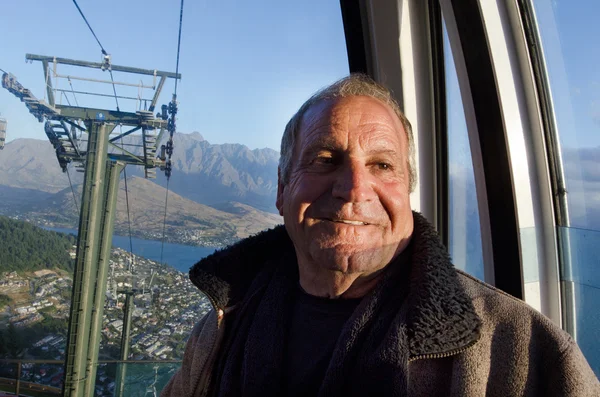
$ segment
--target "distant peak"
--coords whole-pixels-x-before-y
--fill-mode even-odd
[[[198,141],[203,141],[205,140],[201,134],[200,132],[196,131],[192,132],[189,136]]]

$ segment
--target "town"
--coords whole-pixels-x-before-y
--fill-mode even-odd
[[[184,245],[223,248],[236,242],[240,239],[233,231],[222,231],[218,234],[212,233],[207,233],[206,229],[188,228],[168,227],[164,235],[162,231],[150,228],[135,228],[131,230],[131,236],[142,239],[149,240],[162,241],[163,237],[165,242]],[[56,219],[43,214],[25,213],[9,208],[4,208],[0,202],[0,213],[10,217],[11,219],[24,221],[46,229],[62,228],[67,229],[71,229],[76,227],[73,223],[62,219]],[[114,235],[128,236],[130,231],[125,225],[115,225]]]
[[[168,266],[137,256],[118,248],[113,248],[110,261],[102,330],[97,378],[97,395],[111,394],[115,386],[115,365],[105,365],[102,361],[118,360],[121,349],[124,314],[125,292],[133,295],[131,333],[129,340],[129,360],[141,361],[178,360],[182,358],[185,343],[194,325],[211,308],[209,300],[195,288],[186,275]],[[27,335],[27,331],[34,330],[34,339],[28,338],[26,345],[18,354],[21,359],[65,360],[67,329],[71,295],[72,277],[61,270],[42,269],[31,273],[22,274],[11,272],[0,274],[0,294],[11,298],[11,302],[0,309],[0,329],[14,328],[22,335]],[[62,387],[63,366],[55,364],[38,365],[24,364],[20,378],[26,382],[33,382],[58,388]],[[150,370],[147,376],[153,379],[155,374]],[[75,256],[75,247],[70,255]]]

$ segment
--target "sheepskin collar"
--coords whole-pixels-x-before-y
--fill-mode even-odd
[[[411,358],[432,354],[448,354],[471,345],[479,339],[481,325],[481,321],[475,312],[471,301],[459,284],[457,272],[452,265],[447,251],[440,241],[434,229],[421,214],[414,212],[414,231],[411,243],[412,248],[411,271],[407,301],[407,317]],[[235,305],[242,300],[255,277],[267,263],[296,264],[294,247],[284,227],[279,226],[243,240],[223,250],[218,251],[200,261],[190,269],[190,279],[201,291],[208,295],[214,305],[218,308],[227,308]]]

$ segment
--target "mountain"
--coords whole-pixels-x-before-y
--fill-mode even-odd
[[[169,185],[169,190],[187,199],[225,211],[237,211],[241,208],[232,207],[227,203],[234,202],[272,213],[277,213],[274,205],[276,194],[278,152],[270,149],[250,149],[240,144],[212,144],[205,140],[199,132],[189,134],[177,133],[174,137],[173,173]],[[67,175],[61,172],[51,145],[46,140],[18,139],[7,143],[5,149],[0,152],[0,212],[8,213],[14,208],[48,200],[49,194],[58,192],[69,187]],[[575,227],[598,230],[600,223],[600,147],[584,148],[563,148],[563,156],[571,214],[571,224]],[[127,175],[143,176],[143,170],[139,167],[128,166]],[[157,170],[157,179],[152,181],[161,186],[167,187],[163,172]],[[69,172],[74,185],[82,183],[82,173]],[[124,137],[124,143],[131,144],[134,138]]]
[[[53,197],[53,194],[38,190],[13,187],[4,185],[0,185],[0,213],[7,214],[13,214],[28,208],[33,205],[41,203]]]
[[[166,241],[201,245],[220,246],[230,243],[281,223],[281,218],[277,215],[261,211],[244,204],[232,202],[222,204],[223,210],[216,209],[187,199],[173,192],[169,191],[165,231]],[[132,176],[127,179],[127,196],[125,190],[125,181],[121,179],[115,218],[115,234],[125,235],[129,233],[127,206],[129,202],[129,216],[133,235],[144,238],[161,239],[164,218],[166,190],[147,179]],[[73,228],[77,226],[79,213],[74,201],[73,193],[67,188],[47,198],[41,203],[25,206],[28,218],[49,221],[52,225]],[[81,184],[76,189],[75,196],[79,205],[81,194]]]
[[[67,175],[62,172],[58,164],[53,146],[47,140],[25,139],[16,139],[6,144],[5,148],[0,153],[0,185],[40,191],[50,193],[55,193],[69,186]],[[81,183],[83,180],[81,174],[73,172],[73,183]]]
[[[203,204],[212,205],[232,201],[239,202],[266,211],[276,213],[275,202],[277,187],[277,167],[280,153],[268,148],[251,150],[244,145],[236,144],[223,144],[219,145],[211,144],[198,133],[188,134],[176,134],[174,138],[173,171],[169,186],[171,190],[185,197]],[[166,179],[163,173],[157,173],[156,183],[166,188]]]
[[[276,213],[275,200],[277,185],[277,168],[279,153],[271,149],[251,149],[239,144],[212,144],[205,140],[197,131],[191,134],[176,133],[174,137],[173,172],[168,188],[183,197],[207,205],[216,205],[233,201],[257,208],[261,210]],[[26,189],[31,189],[49,193],[56,193],[70,186],[68,178],[59,168],[54,151],[50,143],[42,140],[24,139],[17,139],[8,143],[0,154],[0,185]],[[140,167],[128,166],[127,171],[128,175],[142,176],[144,170]],[[163,172],[157,170],[157,177],[154,182],[166,188],[166,179]],[[70,172],[72,184],[80,184],[83,180],[81,173]],[[125,144],[132,143],[135,137],[131,136],[123,138]]]

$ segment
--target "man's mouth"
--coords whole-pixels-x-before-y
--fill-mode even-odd
[[[368,225],[370,225],[366,222],[354,220],[340,219],[327,219],[330,221],[337,223],[341,223],[351,225],[361,226]]]

